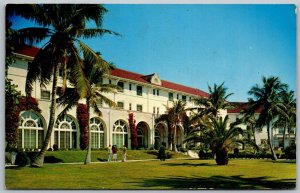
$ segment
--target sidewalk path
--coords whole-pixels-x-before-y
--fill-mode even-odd
[[[55,164],[68,165],[81,165],[85,163],[83,162],[75,162],[73,163],[44,163],[44,165],[51,165]],[[125,162],[134,162],[151,161],[161,161],[158,159],[145,159],[143,160],[128,160]],[[109,162],[105,161],[103,162],[97,161],[99,162],[91,162],[91,164],[103,164],[107,163],[107,164],[123,162],[120,160],[117,161],[113,161]],[[192,160],[196,158],[173,158],[171,159],[165,159],[168,160]],[[16,165],[5,165],[5,168],[12,167],[19,167]],[[27,166],[29,166],[28,164]]]

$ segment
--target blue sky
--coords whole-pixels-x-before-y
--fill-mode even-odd
[[[263,76],[278,76],[281,80],[289,85],[292,90],[296,90],[296,18],[294,5],[181,5],[155,5],[151,4],[135,5],[107,4],[108,13],[104,17],[103,28],[119,32],[123,36],[106,35],[100,38],[84,41],[96,51],[100,51],[106,60],[114,63],[117,67],[142,74],[158,73],[161,79],[167,80],[200,89],[207,92],[209,85],[225,83],[228,91],[234,93],[228,100],[233,101],[247,101],[249,89],[257,83],[261,84]],[[29,24],[19,19],[14,27],[18,28]]]

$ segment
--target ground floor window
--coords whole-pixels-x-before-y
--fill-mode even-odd
[[[138,147],[144,147],[144,134],[142,128],[137,128],[137,133],[138,143]]]
[[[42,119],[42,117],[36,113],[32,111],[25,111],[21,113],[20,118],[20,123],[18,131],[18,147],[28,149],[40,149],[42,146],[44,138],[44,127]]]
[[[76,148],[77,146],[77,132],[76,121],[73,117],[69,115],[64,115],[66,116],[61,117],[58,119],[57,119],[54,130],[54,143],[61,149],[67,149]]]
[[[92,146],[90,147],[95,148],[104,148],[104,125],[102,121],[98,118],[94,118],[96,117],[90,119],[91,137],[91,142]]]
[[[119,120],[115,122],[113,126],[113,134],[112,132],[113,138],[113,145],[118,145],[116,146],[120,148],[124,145],[126,145],[127,148],[128,146],[128,130],[127,126],[124,121],[120,120]]]

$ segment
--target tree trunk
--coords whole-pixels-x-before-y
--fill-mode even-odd
[[[287,127],[287,119],[285,122],[285,125],[283,133],[283,150],[285,147],[286,133]]]
[[[226,149],[217,149],[216,152],[216,156],[215,160],[218,166],[219,165],[227,165],[229,160],[228,155],[228,153]]]
[[[86,100],[87,110],[88,114],[87,112],[88,118],[88,126],[87,124],[88,128],[88,146],[87,153],[85,161],[85,164],[90,164],[91,162],[91,135],[90,122],[89,118],[90,120],[90,100],[88,97]]]
[[[172,151],[177,152],[176,141],[176,132],[177,134],[176,129],[177,129],[175,124],[174,130],[172,131],[174,131],[173,133],[174,135],[173,134],[173,139],[172,143],[173,141],[172,147]]]
[[[31,165],[35,167],[41,167],[43,166],[45,153],[47,151],[48,145],[50,141],[51,135],[52,133],[55,120],[56,104],[57,83],[58,68],[59,67],[55,65],[53,69],[53,76],[51,101],[50,112],[49,124],[47,130],[46,136],[41,150],[38,154],[34,159]]]
[[[267,127],[268,139],[268,143],[271,151],[272,159],[273,160],[275,160],[276,162],[277,158],[276,154],[273,148],[272,142],[271,141],[271,137],[270,126],[268,123]]]
[[[255,128],[253,124],[251,124],[251,127],[253,135],[253,139],[255,143],[256,144],[257,144],[256,141],[255,132]]]

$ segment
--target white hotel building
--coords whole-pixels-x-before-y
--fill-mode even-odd
[[[166,111],[166,106],[172,106],[172,101],[180,99],[186,101],[188,107],[194,107],[193,99],[197,97],[208,97],[209,94],[198,89],[193,88],[163,80],[156,73],[148,75],[143,75],[120,69],[115,69],[103,79],[103,83],[109,83],[116,84],[124,89],[120,92],[108,94],[106,95],[117,104],[118,108],[110,108],[104,104],[101,105],[102,117],[95,115],[91,109],[90,121],[92,132],[92,148],[100,148],[107,147],[109,144],[121,146],[125,143],[130,149],[131,141],[129,123],[128,124],[129,113],[133,112],[137,127],[139,147],[149,148],[154,146],[155,140],[167,143],[168,137],[168,128],[166,123],[162,122],[156,124],[155,119]],[[49,110],[51,93],[51,83],[45,88],[41,88],[39,83],[35,82],[32,97],[36,98],[42,111],[41,113],[30,111],[25,111],[21,112],[20,117],[19,135],[18,146],[27,149],[39,149],[46,132],[49,119]],[[60,119],[56,120],[50,142],[49,147],[51,147],[56,143],[60,149],[79,148],[80,129],[76,117],[76,108],[72,108],[66,116]],[[17,85],[22,95],[25,95],[25,86],[28,62],[29,64],[40,49],[33,47],[26,47],[15,53],[16,57],[16,62],[8,69],[8,77]],[[221,112],[222,116],[228,115],[233,122],[239,115],[240,110],[238,109],[228,111],[224,110]],[[183,127],[179,124],[177,132],[176,143],[183,146],[184,134]],[[267,139],[267,133],[265,128],[256,133],[256,140],[258,144]],[[274,140],[274,145],[278,146],[283,135],[276,129],[273,134]],[[57,109],[56,115],[63,109]],[[63,82],[60,78],[58,86]]]

